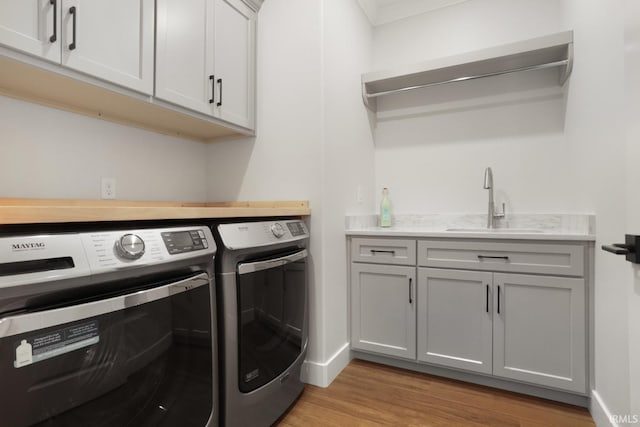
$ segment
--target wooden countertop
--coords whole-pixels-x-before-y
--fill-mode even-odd
[[[112,221],[225,218],[292,216],[310,216],[309,201],[235,202],[190,203],[170,202],[143,202],[112,200],[73,200],[51,199],[0,199],[0,224],[20,224]]]

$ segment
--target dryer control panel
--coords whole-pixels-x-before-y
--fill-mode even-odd
[[[282,243],[302,241],[309,238],[309,233],[307,227],[303,221],[298,219],[282,219],[284,220],[252,222],[225,224],[220,224],[217,228],[224,246],[229,249],[238,249],[267,246]]]
[[[195,230],[173,231],[161,232],[162,238],[170,255],[209,248],[209,244],[203,229],[193,229]]]

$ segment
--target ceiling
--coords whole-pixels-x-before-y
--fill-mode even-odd
[[[373,25],[380,25],[406,18],[449,6],[469,0],[358,0],[365,13]]]

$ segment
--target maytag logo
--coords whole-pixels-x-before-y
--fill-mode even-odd
[[[22,243],[12,244],[12,251],[16,251],[35,250],[44,249],[45,247],[45,243],[43,242],[35,242],[31,243]]]

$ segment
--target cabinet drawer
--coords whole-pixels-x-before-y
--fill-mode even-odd
[[[351,260],[355,262],[377,263],[403,265],[416,265],[416,241],[411,239],[383,239],[361,238],[353,238],[351,245]]]
[[[454,241],[424,240],[418,242],[418,266],[495,271],[531,273],[567,276],[584,276],[584,249],[582,245],[559,244],[489,242],[477,241]]]

